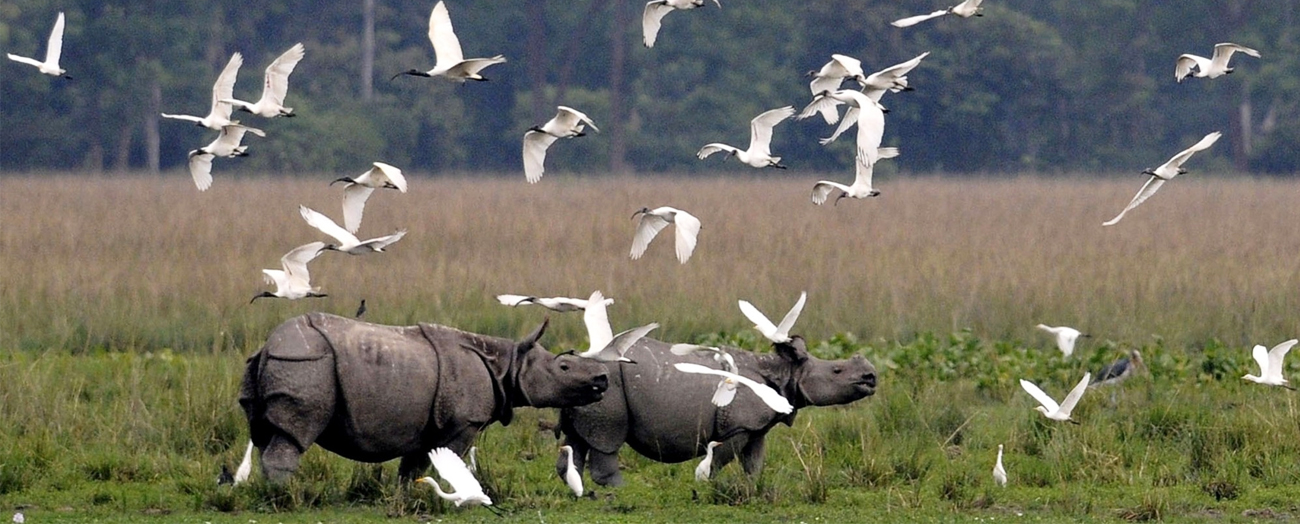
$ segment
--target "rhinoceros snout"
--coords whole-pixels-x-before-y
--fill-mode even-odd
[[[592,387],[600,392],[603,392],[607,390],[609,386],[609,379],[607,374],[603,373],[596,376],[592,380]]]
[[[867,372],[862,375],[861,379],[861,383],[864,384],[872,389],[875,389],[877,385],[877,379],[875,373],[871,372]]]

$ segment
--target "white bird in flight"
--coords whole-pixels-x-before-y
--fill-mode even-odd
[[[1217,78],[1226,74],[1231,74],[1234,69],[1228,66],[1229,60],[1236,51],[1257,58],[1261,57],[1260,53],[1256,50],[1232,43],[1220,43],[1215,45],[1214,52],[1211,59],[1191,54],[1180,55],[1176,63],[1175,79],[1180,82],[1189,76],[1200,78]]]
[[[715,440],[707,443],[706,448],[706,452],[702,460],[697,466],[695,470],[695,477],[696,481],[704,482],[709,481],[711,474],[714,449],[723,443]]]
[[[407,192],[407,183],[400,169],[391,165],[381,162],[373,162],[373,167],[358,177],[342,177],[335,180],[330,184],[342,182],[344,186],[343,207],[344,225],[348,232],[354,233],[358,230],[363,217],[364,207],[368,199],[376,189],[395,189],[403,193]]]
[[[221,102],[231,104],[234,108],[260,116],[270,118],[279,116],[290,117],[295,116],[292,108],[283,106],[287,94],[289,77],[298,63],[303,59],[305,53],[303,43],[298,43],[282,54],[266,68],[265,73],[261,98],[255,103],[251,103],[230,97],[222,98]]]
[[[472,506],[476,505],[491,506],[492,502],[461,458],[449,448],[441,447],[429,452],[430,461],[440,477],[450,485],[452,492],[444,492],[438,482],[429,476],[419,478],[415,482],[431,485],[440,498],[453,502],[456,507],[464,505]]]
[[[316,258],[325,246],[323,242],[318,241],[302,245],[285,254],[281,259],[282,270],[268,269],[262,269],[267,283],[276,285],[276,292],[263,292],[253,297],[250,304],[259,298],[282,298],[292,300],[305,298],[326,297],[327,295],[319,293],[319,289],[310,285],[310,278],[307,266],[309,262]]]
[[[992,471],[993,478],[998,485],[1002,487],[1006,486],[1008,480],[1006,471],[1003,465],[1002,459],[1003,455],[1003,445],[999,443],[997,458],[995,465]]]
[[[242,460],[237,469],[233,477],[233,484],[237,485],[247,481],[251,475],[252,465],[252,454],[254,447],[253,442],[250,440],[247,445],[245,453]]]
[[[503,55],[497,55],[491,58],[483,58],[465,59],[460,43],[454,31],[449,13],[443,1],[439,1],[434,7],[430,15],[428,35],[434,49],[436,57],[435,67],[426,72],[413,69],[394,75],[393,79],[403,75],[426,77],[441,77],[461,82],[468,80],[487,81],[488,79],[480,75],[480,71],[491,65],[507,62]]]
[[[918,65],[930,52],[926,52],[910,60],[890,67],[867,76],[862,91],[867,97],[879,102],[886,91],[892,92],[909,91],[915,89],[908,85],[907,74]],[[818,140],[823,145],[832,143],[843,133],[855,124],[857,119],[856,115],[851,116],[847,114],[831,136]],[[857,111],[857,107],[850,107],[849,112]]]
[[[675,224],[675,249],[677,258],[681,264],[685,264],[690,258],[697,244],[698,235],[701,228],[701,222],[694,216],[684,211],[666,206],[653,209],[646,207],[639,210],[632,215],[633,220],[640,217],[634,236],[630,257],[635,260],[641,258],[651,241],[670,223]]]
[[[770,149],[773,127],[793,115],[795,111],[791,106],[781,108],[773,109],[765,112],[752,119],[750,124],[751,140],[748,149],[744,150],[722,143],[712,143],[704,145],[697,153],[698,159],[703,159],[719,151],[726,151],[730,156],[734,156],[741,162],[754,168],[773,167],[785,170],[786,166],[780,164],[781,157],[772,156]]]
[[[338,243],[324,245],[323,250],[333,250],[355,255],[374,252],[383,252],[385,248],[401,239],[407,233],[405,229],[397,231],[396,233],[363,241],[337,224],[333,220],[322,214],[305,206],[300,206],[300,214],[307,223],[321,232],[335,239]]]
[[[1074,350],[1076,342],[1079,337],[1083,337],[1087,338],[1091,336],[1076,329],[1065,326],[1056,327],[1039,324],[1035,327],[1054,335],[1058,349],[1067,357],[1071,356]]]
[[[939,17],[944,15],[951,14],[964,18],[968,18],[972,16],[983,16],[981,4],[983,0],[966,0],[959,4],[942,10],[927,14],[914,16],[901,19],[891,22],[890,25],[901,28],[908,27],[930,19]]]
[[[496,297],[500,303],[507,306],[516,307],[523,305],[538,305],[557,312],[569,312],[585,310],[589,301],[585,299],[562,297],[540,297],[506,294],[501,294]],[[604,306],[612,305],[615,301],[611,298],[603,298]]]
[[[633,362],[624,355],[634,344],[651,331],[660,326],[656,322],[625,331],[614,336],[608,318],[604,298],[600,291],[594,291],[588,300],[584,315],[584,323],[587,329],[589,340],[589,349],[576,356],[604,362]]]
[[[653,47],[664,16],[674,10],[687,10],[701,7],[705,4],[705,0],[652,0],[646,4],[642,17],[643,39],[645,47],[649,48]],[[721,9],[720,0],[713,0],[716,5]]]
[[[222,100],[229,99],[233,96],[233,87],[237,78],[238,71],[242,64],[242,54],[234,53],[229,61],[218,77],[214,85],[210,111],[208,115],[203,117],[162,113],[161,116],[165,118],[191,121],[200,126],[219,131],[225,126],[239,123],[230,119],[232,106]]]
[[[789,310],[779,325],[775,325],[761,312],[746,300],[738,300],[739,308],[748,319],[755,324],[755,328],[766,338],[775,343],[789,343],[792,339],[789,333],[800,314],[806,302],[806,290],[801,295],[794,306]]]
[[[841,54],[832,54],[832,59],[818,70],[814,71],[809,71],[807,75],[813,78],[809,85],[811,94],[815,96],[823,92],[839,90],[843,81],[847,78],[857,81],[861,86],[866,87],[867,81],[860,60]],[[823,116],[827,124],[835,124],[839,117],[836,107],[833,104],[817,108]],[[805,118],[802,114],[799,118]]]
[[[564,445],[559,448],[561,453],[565,455],[566,459],[566,464],[563,474],[563,480],[576,497],[582,497],[584,491],[581,473],[577,469],[574,461],[573,450],[571,446]]]
[[[1254,346],[1252,356],[1260,367],[1260,376],[1248,374],[1241,378],[1260,384],[1283,387],[1288,389],[1295,390],[1283,376],[1285,355],[1298,343],[1297,339],[1291,339],[1275,346],[1270,351],[1261,345]]]
[[[1208,134],[1191,147],[1179,153],[1157,168],[1144,170],[1142,174],[1151,176],[1125,208],[1113,219],[1103,223],[1103,226],[1110,226],[1119,222],[1127,212],[1135,208],[1149,198],[1167,181],[1178,175],[1188,173],[1182,166],[1194,153],[1210,148],[1220,137],[1221,133],[1217,131]]]
[[[39,72],[47,75],[72,79],[59,64],[63,42],[63,36],[65,24],[65,17],[63,12],[59,12],[48,40],[45,59],[42,61],[7,53],[8,58],[13,61],[37,67]]]
[[[879,159],[897,156],[898,152],[897,148],[881,148],[885,124],[883,107],[877,102],[861,92],[853,90],[823,91],[800,113],[799,118],[806,118],[826,106],[834,107],[840,103],[846,103],[851,106],[844,116],[844,121],[858,126],[855,160],[855,179],[853,185],[845,185],[834,181],[822,180],[815,183],[811,196],[812,202],[817,205],[823,204],[832,191],[839,189],[842,193],[835,201],[847,197],[858,199],[878,196],[880,192],[874,188],[872,182],[875,164]]]
[[[541,126],[531,128],[524,134],[523,145],[523,161],[526,179],[530,183],[537,183],[544,174],[544,163],[547,149],[559,138],[571,138],[585,136],[584,130],[587,125],[599,133],[599,130],[591,119],[583,113],[565,106],[558,106],[557,115]]]
[[[1023,389],[1036,399],[1041,405],[1034,408],[1051,420],[1062,421],[1079,424],[1071,418],[1071,413],[1087,388],[1091,374],[1086,372],[1083,378],[1069,393],[1059,405],[1036,385],[1024,379],[1019,381]]]
[[[670,352],[676,355],[684,356],[696,353],[706,353],[711,355],[715,362],[721,364],[723,370],[733,373],[737,373],[738,369],[733,358],[730,354],[718,347],[706,346],[691,344],[675,344],[670,347]]]
[[[778,413],[787,414],[793,412],[793,405],[773,388],[738,374],[711,368],[698,364],[681,362],[673,364],[676,369],[685,373],[711,375],[722,377],[722,381],[718,385],[712,400],[715,406],[723,407],[729,404],[734,398],[737,386],[742,385],[747,387],[752,391],[770,408]]]
[[[247,156],[247,146],[241,144],[244,135],[249,132],[261,137],[265,137],[265,132],[237,124],[231,124],[222,127],[220,133],[217,138],[206,146],[189,152],[188,157],[188,169],[197,188],[201,191],[205,191],[210,188],[213,180],[211,173],[213,160],[218,157],[227,158],[242,156]]]

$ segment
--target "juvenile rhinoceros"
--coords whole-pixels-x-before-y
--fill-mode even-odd
[[[610,389],[600,402],[561,410],[560,428],[572,449],[578,471],[587,466],[596,484],[617,486],[622,483],[617,454],[624,442],[646,457],[665,463],[678,463],[703,455],[710,440],[726,442],[714,450],[713,471],[718,471],[739,452],[743,469],[752,476],[758,475],[764,462],[765,436],[777,423],[791,424],[799,407],[846,404],[874,394],[876,383],[875,367],[860,355],[847,360],[828,361],[809,356],[803,338],[795,336],[789,343],[775,344],[775,354],[758,354],[730,348],[740,374],[772,387],[794,405],[794,411],[784,415],[774,411],[747,388],[740,388],[734,400],[726,407],[717,407],[711,402],[719,377],[680,372],[672,364],[685,361],[720,369],[711,357],[699,354],[680,356],[671,353],[667,343],[643,338],[625,354],[636,363],[606,363],[610,370]]]
[[[251,439],[262,452],[263,471],[272,482],[287,479],[296,469],[300,457],[313,443],[349,459],[376,463],[402,457],[399,472],[407,479],[423,471],[429,465],[428,451],[443,446],[463,454],[480,431],[493,422],[511,423],[514,406],[571,407],[598,401],[608,386],[608,370],[598,362],[569,355],[554,356],[537,344],[546,323],[519,342],[430,324],[402,327],[378,325],[322,313],[311,313],[290,319],[273,330],[264,346],[248,360],[239,400],[249,422]]]

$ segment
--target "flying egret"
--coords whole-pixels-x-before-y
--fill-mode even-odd
[[[1117,384],[1125,380],[1137,372],[1136,370],[1145,366],[1140,352],[1136,350],[1131,350],[1128,356],[1120,358],[1111,364],[1104,367],[1095,374],[1089,388]]]
[[[746,300],[739,300],[738,305],[744,316],[754,323],[754,327],[765,337],[775,343],[786,343],[791,341],[790,331],[802,310],[806,301],[806,290],[801,295],[794,306],[788,311],[779,325],[775,325],[761,312]]]
[[[506,62],[504,55],[497,55],[491,58],[483,58],[465,59],[458,39],[454,32],[449,13],[443,1],[439,1],[434,7],[430,15],[428,36],[433,46],[436,57],[435,67],[426,72],[413,69],[394,75],[393,80],[402,75],[426,77],[441,77],[461,82],[468,80],[487,81],[479,72],[489,66]]]
[[[400,240],[406,233],[405,229],[400,230],[393,234],[383,236],[362,241],[357,237],[336,224],[333,220],[322,214],[305,206],[300,205],[300,214],[307,223],[321,232],[334,238],[338,243],[325,245],[322,250],[332,250],[354,255],[375,252],[382,252],[390,245]]]
[[[999,443],[997,458],[995,465],[992,471],[993,478],[998,485],[1005,488],[1008,479],[1007,474],[1002,462],[1003,452],[1003,445]]]
[[[8,58],[13,61],[37,67],[40,73],[72,80],[71,76],[66,74],[66,70],[61,68],[59,64],[61,53],[65,23],[65,17],[63,12],[59,12],[48,40],[44,62],[33,59],[12,54],[7,54]],[[18,514],[15,518],[20,518],[22,514]]]
[[[1188,173],[1182,166],[1194,153],[1210,148],[1220,137],[1221,133],[1217,131],[1208,134],[1192,146],[1176,155],[1156,169],[1145,169],[1142,174],[1151,176],[1126,207],[1113,219],[1102,224],[1109,227],[1119,222],[1127,212],[1135,208],[1149,198],[1167,181],[1178,175]]]
[[[565,456],[566,464],[563,473],[563,480],[576,497],[582,497],[584,491],[581,473],[577,469],[575,465],[572,446],[564,445],[559,448],[561,453]]]
[[[1081,337],[1088,338],[1092,335],[1080,332],[1076,329],[1065,326],[1056,327],[1039,324],[1035,327],[1052,334],[1055,338],[1058,349],[1062,352],[1065,357],[1070,357],[1074,350],[1077,339]]]
[[[264,277],[267,283],[276,285],[276,292],[263,292],[253,297],[250,304],[259,298],[282,298],[292,300],[305,298],[326,297],[327,295],[319,293],[319,288],[311,287],[307,264],[317,256],[325,247],[325,243],[317,241],[302,245],[285,254],[281,259],[282,270],[268,269],[263,269]]]
[[[908,61],[897,64],[867,76],[862,91],[867,97],[879,102],[886,91],[895,92],[914,90],[908,84],[907,74],[918,65],[930,52],[926,52]],[[833,142],[843,133],[855,124],[857,119],[855,114],[851,119],[847,114],[830,137],[819,139],[819,143],[826,145]],[[853,112],[859,109],[851,106],[848,111]]]
[[[634,236],[630,257],[634,260],[641,258],[651,241],[670,223],[675,224],[675,248],[677,258],[681,264],[685,264],[690,258],[697,244],[697,237],[702,226],[698,218],[684,211],[666,206],[651,209],[645,206],[632,215],[633,219],[640,217]]]
[[[858,128],[855,159],[855,179],[852,186],[822,179],[814,185],[810,198],[815,205],[822,205],[830,194],[837,189],[841,191],[835,203],[846,197],[861,199],[878,196],[880,192],[872,184],[875,163],[881,158],[897,156],[898,150],[894,148],[880,148],[885,126],[884,109],[879,103],[861,92],[851,90],[821,91],[800,114],[799,118],[806,118],[826,107],[833,107],[841,103],[847,103],[851,108],[846,112],[841,126],[857,124]]]
[[[1189,76],[1200,78],[1217,78],[1226,74],[1231,74],[1234,69],[1228,66],[1229,60],[1236,51],[1257,58],[1261,57],[1260,53],[1256,50],[1239,45],[1227,42],[1216,44],[1212,58],[1207,58],[1191,54],[1183,54],[1177,59],[1175,75],[1176,81],[1180,82]]]
[[[547,149],[559,138],[571,138],[585,136],[584,130],[587,125],[599,133],[599,130],[591,119],[583,113],[565,106],[557,106],[557,115],[541,126],[530,128],[524,135],[522,153],[526,179],[530,183],[537,183],[544,173],[544,163]]]
[[[935,11],[928,14],[914,16],[901,19],[891,22],[890,25],[901,28],[908,27],[930,19],[939,17],[944,15],[951,14],[964,18],[968,18],[972,16],[983,16],[981,4],[983,0],[966,0],[961,3],[943,10]]]
[[[183,120],[195,122],[199,126],[220,131],[227,125],[239,123],[230,119],[232,106],[222,100],[231,98],[238,71],[242,64],[242,54],[234,53],[229,61],[218,77],[214,85],[210,111],[208,115],[203,117],[162,113],[161,116],[165,118]]]
[[[719,441],[712,441],[707,443],[706,448],[706,452],[702,460],[697,466],[695,470],[695,477],[696,481],[707,482],[711,475],[711,471],[714,449],[723,443]]]
[[[210,188],[213,180],[211,173],[213,160],[218,157],[227,158],[247,156],[247,146],[241,144],[242,140],[247,132],[265,138],[265,132],[237,124],[222,126],[220,133],[217,138],[206,146],[189,152],[188,157],[188,169],[197,188],[201,191],[205,191]]]
[[[1285,355],[1297,344],[1297,339],[1291,339],[1275,346],[1270,351],[1261,345],[1254,346],[1252,354],[1254,359],[1260,367],[1262,374],[1258,377],[1249,373],[1241,378],[1260,384],[1283,387],[1291,390],[1295,390],[1283,376]]]
[[[1076,424],[1080,424],[1071,418],[1071,413],[1087,388],[1091,374],[1086,372],[1083,378],[1069,393],[1059,405],[1036,385],[1024,379],[1019,381],[1023,389],[1036,399],[1041,405],[1034,408],[1051,420],[1070,422]]]
[[[646,4],[642,17],[643,39],[645,47],[649,48],[653,47],[664,16],[674,10],[688,10],[703,6],[706,0],[652,0]],[[716,5],[721,9],[720,0],[713,0]]]
[[[844,79],[852,79],[864,87],[868,84],[860,60],[841,54],[832,54],[832,59],[818,70],[808,72],[807,76],[813,77],[809,85],[811,94],[815,96],[826,91],[838,91]],[[836,106],[830,105],[817,108],[828,124],[835,124],[839,118]]]
[[[752,119],[750,124],[751,140],[747,150],[742,150],[726,144],[718,143],[707,144],[698,151],[697,158],[703,159],[719,151],[725,151],[730,156],[734,156],[741,162],[754,168],[773,167],[785,169],[784,165],[780,164],[781,157],[771,156],[770,147],[773,127],[796,113],[791,105],[767,111]]]
[[[727,389],[733,391],[728,395],[719,395],[716,391],[713,400],[714,406],[725,407],[734,397],[734,391],[738,385],[744,385],[752,391],[770,408],[778,413],[787,414],[793,412],[793,405],[773,388],[738,374],[710,368],[702,365],[691,363],[675,363],[673,367],[684,373],[712,375],[724,378],[718,385],[718,390]],[[718,404],[719,400],[726,400],[725,404]]]
[[[453,492],[444,492],[437,481],[428,476],[417,479],[416,482],[431,485],[440,498],[453,502],[456,507],[464,505],[472,506],[476,505],[491,506],[492,502],[461,458],[449,448],[441,447],[429,452],[430,461],[441,478],[449,483]]]
[[[344,189],[343,203],[344,225],[348,232],[355,234],[358,229],[363,217],[364,207],[368,199],[376,189],[395,189],[403,193],[407,192],[407,183],[400,168],[381,162],[373,162],[373,167],[358,177],[342,177],[333,181],[330,185],[341,182],[345,184]]]
[[[537,297],[507,294],[503,294],[496,297],[501,304],[514,307],[525,305],[538,305],[559,312],[569,312],[585,310],[588,303],[586,299],[582,299],[563,297]],[[603,300],[605,306],[611,305],[615,302],[611,297]]]
[[[220,100],[240,110],[271,119],[278,116],[291,117],[295,116],[292,108],[283,106],[284,100],[287,93],[289,77],[298,63],[303,59],[305,51],[302,43],[298,43],[282,54],[266,68],[263,85],[263,91],[260,99],[255,104],[229,97]]]
[[[821,180],[814,184],[810,198],[815,205],[822,205],[833,191],[838,190],[842,193],[835,199],[836,206],[839,200],[846,197],[861,199],[878,196],[881,192],[873,187],[873,180],[874,167],[865,167],[860,158],[855,161],[855,178],[853,184],[847,185],[827,180]],[[899,153],[899,148],[883,147],[877,149],[877,160],[896,157]],[[859,157],[863,151],[858,150]]]
[[[683,356],[698,353],[706,353],[711,355],[714,361],[722,365],[724,370],[736,374],[738,369],[733,358],[730,354],[718,347],[706,346],[691,344],[673,344],[670,348],[670,352],[676,355]]]
[[[253,442],[250,440],[247,445],[243,458],[232,478],[232,483],[236,485],[247,482],[251,474],[252,468],[252,454],[254,447]]]
[[[656,323],[652,323],[613,335],[606,311],[604,298],[600,291],[594,291],[588,300],[584,313],[584,322],[587,329],[589,340],[589,349],[576,356],[607,362],[617,361],[622,362],[634,362],[623,356],[635,343],[651,331],[660,326]]]

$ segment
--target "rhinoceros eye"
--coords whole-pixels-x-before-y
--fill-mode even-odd
[[[844,369],[840,367],[837,367],[833,368],[833,373],[836,374],[841,374],[843,370]]]
[[[568,371],[570,366],[566,363],[561,363],[559,367],[560,367],[561,371]]]

